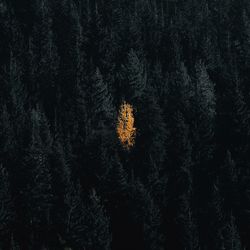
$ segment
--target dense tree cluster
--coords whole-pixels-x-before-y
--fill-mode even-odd
[[[235,250],[250,249],[250,32],[250,2],[245,0],[47,0],[0,0],[0,250],[27,250],[52,249],[93,250]],[[133,112],[128,126],[123,128],[121,105],[126,103]],[[122,146],[117,133],[124,128],[131,130],[121,138],[129,142],[129,151]]]

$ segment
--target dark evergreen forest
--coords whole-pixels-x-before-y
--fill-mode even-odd
[[[250,0],[13,0],[0,0],[0,250],[195,250],[250,250]],[[133,111],[135,137],[130,146],[125,147],[119,139],[117,128],[120,106],[126,102]]]

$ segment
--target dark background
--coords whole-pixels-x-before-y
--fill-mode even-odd
[[[0,249],[25,250],[53,249],[96,250],[230,250],[250,249],[250,41],[250,0],[57,0],[0,0]],[[123,101],[133,104],[137,136],[134,147],[129,150],[123,148],[116,133],[116,126],[119,107]]]

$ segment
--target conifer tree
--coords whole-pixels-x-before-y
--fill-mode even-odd
[[[211,197],[208,206],[208,215],[207,220],[209,224],[207,226],[212,229],[208,230],[211,232],[207,235],[207,244],[208,248],[219,249],[217,250],[225,249],[225,239],[223,233],[225,226],[225,218],[222,206],[222,200],[220,191],[216,182],[211,188]],[[204,242],[206,242],[205,239]]]
[[[102,187],[100,191],[104,191],[105,195],[108,196],[110,201],[114,201],[114,203],[119,203],[119,201],[120,200],[115,199],[120,197],[120,198],[124,197],[127,191],[128,187],[127,173],[126,172],[117,153],[117,151],[112,158],[111,158],[109,171],[106,179],[104,183],[104,187]]]
[[[1,147],[0,154],[1,154],[1,158],[4,164],[7,164],[8,160],[10,160],[10,157],[14,157],[13,152],[14,154],[15,144],[15,140],[13,126],[11,120],[10,115],[8,112],[6,105],[4,105],[1,110],[0,117],[0,138],[1,144],[0,142]]]
[[[164,199],[166,188],[167,176],[167,172],[164,166],[166,158],[166,153],[165,149],[167,145],[166,143],[168,139],[167,136],[167,128],[164,120],[163,119],[163,114],[162,110],[157,102],[152,89],[148,88],[138,104],[135,119],[137,127],[138,133],[136,140],[135,148],[133,153],[132,158],[135,164],[132,163],[134,173],[140,177],[144,184],[150,184],[154,196],[158,196],[158,200],[161,204]],[[140,164],[138,165],[136,159],[140,159]]]
[[[101,0],[0,0],[0,249],[77,249],[81,250],[116,249],[226,250],[250,249],[250,165],[249,109],[250,49],[250,3],[246,0],[111,0],[107,1]],[[124,151],[119,140],[128,145]],[[118,115],[120,105],[125,109]]]
[[[93,192],[90,196],[87,204],[86,211],[85,223],[86,223],[88,229],[86,233],[86,241],[85,239],[86,248],[91,249],[103,249],[107,250],[110,249],[111,245],[111,237],[109,225],[109,219],[106,214],[104,208],[101,203],[101,199],[96,195],[94,189]]]
[[[71,247],[74,246],[79,249],[84,247],[84,242],[81,237],[84,233],[84,225],[83,223],[85,210],[84,209],[81,196],[81,187],[79,183],[78,182],[76,186],[74,186],[71,182],[69,191],[65,197],[65,201],[67,205],[66,224],[66,232],[65,239],[70,248]]]
[[[231,107],[230,113],[231,123],[231,128],[232,148],[232,152],[237,160],[238,164],[244,164],[243,161],[247,159],[244,156],[245,153],[247,155],[249,150],[247,145],[249,138],[249,112],[246,105],[245,99],[240,88],[239,83],[236,79],[236,81],[233,85],[230,95]]]
[[[49,164],[47,150],[48,145],[44,145],[44,143],[41,132],[42,132],[41,123],[41,114],[37,110],[32,110],[31,115],[31,136],[30,141],[24,161],[23,166],[25,172],[25,178],[23,181],[24,207],[24,213],[23,218],[29,226],[31,231],[30,240],[31,245],[36,244],[32,247],[34,247],[40,244],[39,240],[46,241],[46,237],[48,237],[49,228],[51,221],[51,214],[53,194],[52,195],[51,176],[50,168]]]
[[[122,82],[121,91],[125,94],[125,98],[133,104],[134,103],[141,97],[145,88],[146,84],[146,78],[144,70],[142,64],[139,59],[136,53],[132,48],[128,53],[127,58],[127,62],[122,68]]]
[[[200,152],[203,159],[205,154],[208,160],[213,152],[213,146],[212,146],[214,134],[214,121],[216,113],[215,107],[216,103],[214,85],[209,78],[208,74],[204,65],[201,61],[196,66],[196,73],[197,81],[195,85],[195,112],[197,123],[199,123],[194,126],[198,128],[198,135],[203,142],[206,145],[204,149],[204,154]],[[199,150],[201,149],[196,149]]]
[[[35,23],[29,43],[29,49],[31,80],[31,85],[36,86],[33,93],[39,100],[43,102],[46,112],[49,117],[53,117],[53,113],[51,113],[51,107],[55,107],[56,93],[57,89],[56,84],[56,80],[58,72],[59,63],[59,59],[54,39],[54,34],[52,28],[52,19],[51,8],[50,3],[46,0],[40,2],[35,4],[34,9],[38,21]]]
[[[94,189],[92,194],[87,199],[84,205],[81,196],[80,188],[79,184],[76,190],[73,186],[73,193],[69,194],[68,199],[69,203],[68,222],[68,230],[69,244],[77,249],[106,249],[110,249],[111,240],[111,236],[109,230],[109,221],[100,202],[100,198],[96,196]]]
[[[130,237],[130,241],[127,246],[128,246],[146,249],[162,249],[163,245],[163,237],[160,230],[160,220],[161,220],[159,208],[155,204],[150,194],[144,186],[140,181],[133,181],[130,185],[129,190],[130,188],[129,197],[129,216],[132,224],[130,226],[131,228],[129,233]]]
[[[20,142],[18,143],[23,143],[23,139],[25,139],[20,135],[22,134],[24,130],[25,116],[25,105],[27,101],[27,95],[25,87],[23,83],[23,67],[20,61],[16,58],[21,55],[15,56],[13,51],[11,51],[10,54],[9,71],[7,75],[7,79],[10,91],[9,95],[10,97],[11,116],[12,118],[15,122],[14,126],[16,135],[15,133],[16,139]]]
[[[50,154],[51,176],[51,184],[54,198],[53,201],[52,219],[55,227],[54,230],[58,232],[62,235],[65,235],[66,229],[66,217],[68,206],[67,208],[66,198],[70,190],[71,184],[71,176],[69,166],[67,161],[62,143],[62,139],[58,131],[53,142],[51,156]]]
[[[177,249],[196,249],[198,240],[197,239],[196,224],[193,217],[192,206],[193,174],[192,150],[189,137],[188,127],[181,112],[177,111],[174,115],[171,122],[171,134],[170,141],[168,145],[169,149],[168,150],[170,157],[171,171],[169,171],[169,177],[167,193],[168,197],[166,209],[166,218],[167,232],[171,236],[167,242],[171,246]]]
[[[123,147],[128,150],[132,147],[134,146],[135,142],[136,133],[136,129],[134,126],[134,120],[133,107],[129,104],[125,102],[121,105],[120,109],[117,124],[117,134],[120,141]]]
[[[227,151],[225,158],[224,163],[221,169],[221,175],[220,179],[221,187],[221,191],[223,195],[224,199],[224,205],[227,210],[236,212],[235,211],[235,209],[237,209],[239,199],[239,195],[237,194],[241,191],[238,190],[239,186],[238,187],[239,176],[239,172],[236,167],[235,161],[232,158],[230,151]]]
[[[0,199],[1,203],[0,208],[0,239],[1,237],[0,244],[0,248],[6,248],[10,242],[11,236],[13,232],[14,228],[13,229],[15,219],[14,206],[12,198],[9,180],[8,174],[6,170],[1,163],[0,168]]]
[[[112,126],[112,117],[114,117],[114,110],[112,102],[112,99],[108,89],[107,85],[104,81],[101,73],[99,69],[97,68],[94,74],[91,84],[89,92],[90,98],[89,102],[90,108],[90,116],[92,121],[91,126],[93,128],[98,128],[104,127],[105,123],[110,126]]]
[[[236,225],[235,217],[231,214],[229,218],[229,221],[224,230],[224,234],[225,242],[224,249],[235,250],[239,250],[244,249],[242,246],[239,234],[238,229]]]
[[[165,102],[164,108],[166,119],[168,119],[168,116],[173,115],[173,114],[177,109],[181,111],[187,121],[192,120],[193,116],[193,110],[191,105],[193,96],[194,96],[194,88],[189,75],[188,72],[187,68],[183,62],[180,62],[178,57],[177,55],[175,60],[176,60],[174,68],[174,72],[170,75],[167,84],[169,85],[165,86],[168,99],[168,102],[166,99]]]
[[[13,250],[20,250],[19,244],[16,242],[12,234],[11,240],[10,249]]]

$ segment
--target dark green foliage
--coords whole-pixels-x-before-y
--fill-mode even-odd
[[[118,154],[115,154],[110,161],[111,166],[107,175],[107,177],[104,181],[104,187],[101,188],[102,191],[106,192],[108,197],[112,200],[114,199],[114,202],[118,202],[116,201],[117,196],[123,196],[126,192],[128,187],[127,178],[127,174],[124,169],[117,155]]]
[[[66,202],[66,198],[70,191],[71,185],[71,175],[68,162],[67,163],[62,142],[59,134],[57,134],[53,142],[52,148],[52,152],[50,156],[51,172],[51,185],[53,189],[53,195],[54,197],[53,202],[52,219],[55,224],[59,226],[60,224],[60,233],[65,235],[66,227],[66,216],[68,205]]]
[[[134,245],[139,248],[146,249],[162,249],[162,243],[163,238],[160,231],[160,223],[161,219],[160,216],[160,212],[158,208],[155,204],[149,192],[145,188],[139,181],[135,181],[130,184],[129,191],[129,218],[131,221],[131,230],[129,233],[134,240]],[[137,237],[134,236],[137,235]]]
[[[214,123],[216,112],[216,101],[214,85],[209,78],[207,71],[204,64],[201,62],[196,63],[196,80],[194,88],[193,104],[192,109],[194,113],[193,120],[191,123],[195,128],[193,137],[195,152],[200,152],[194,156],[198,164],[206,165],[211,162],[213,156],[214,146]]]
[[[114,117],[114,109],[112,105],[112,99],[110,94],[108,88],[107,84],[104,82],[103,78],[99,69],[97,68],[93,76],[92,81],[89,92],[90,97],[89,104],[89,115],[91,120],[91,128],[100,128],[105,125],[105,123],[112,121],[112,117]]]
[[[111,240],[111,236],[109,226],[109,221],[101,204],[98,196],[96,195],[95,190],[92,190],[92,194],[86,199],[84,205],[81,195],[81,189],[79,185],[75,188],[72,186],[71,192],[67,196],[68,207],[67,222],[67,229],[68,245],[75,249],[103,249],[107,250],[110,249]]]
[[[127,99],[133,103],[137,103],[136,102],[142,95],[145,88],[146,80],[145,72],[144,72],[142,63],[140,61],[137,54],[136,53],[132,48],[128,53],[127,57],[127,61],[125,65],[122,68],[122,73],[121,91],[126,99]]]
[[[224,163],[221,169],[221,174],[220,178],[221,182],[221,191],[223,195],[224,199],[224,203],[225,209],[230,211],[234,211],[236,210],[238,206],[239,199],[240,193],[238,184],[239,178],[239,174],[237,170],[235,162],[232,158],[231,152],[227,151]]]
[[[248,0],[186,0],[108,0],[22,0],[0,0],[0,222],[0,249],[37,250],[41,249],[118,250],[159,250],[163,249],[184,250],[250,250],[250,125],[249,121],[250,95],[250,5]],[[133,108],[135,135],[135,144],[128,149],[122,147],[117,134],[118,110],[124,101]]]
[[[0,234],[1,242],[0,246],[1,248],[5,246],[6,247],[5,243],[6,244],[9,240],[10,242],[10,236],[14,229],[13,226],[14,220],[15,218],[14,209],[12,197],[10,187],[8,175],[6,170],[1,164],[0,167],[0,198],[1,202],[0,209]]]
[[[227,224],[225,230],[224,228],[225,242],[224,249],[235,250],[240,250],[245,248],[242,248],[242,244],[241,243],[240,238],[236,224],[236,222],[234,216],[231,214],[228,221],[228,226]]]
[[[172,169],[169,169],[169,179],[167,192],[169,197],[168,199],[166,211],[166,224],[168,232],[171,236],[168,243],[172,245],[177,249],[198,249],[198,238],[196,224],[192,212],[192,196],[193,186],[192,169],[193,165],[191,157],[192,149],[190,144],[188,127],[185,123],[184,118],[181,113],[177,111],[173,116],[171,126],[172,130],[170,131],[172,135],[169,145],[169,153],[172,157],[170,162]]]
[[[15,143],[15,139],[14,135],[13,126],[6,106],[3,106],[1,110],[0,125],[0,130],[1,152],[1,157],[2,161],[6,161],[11,158],[10,157],[14,156],[13,153]]]

